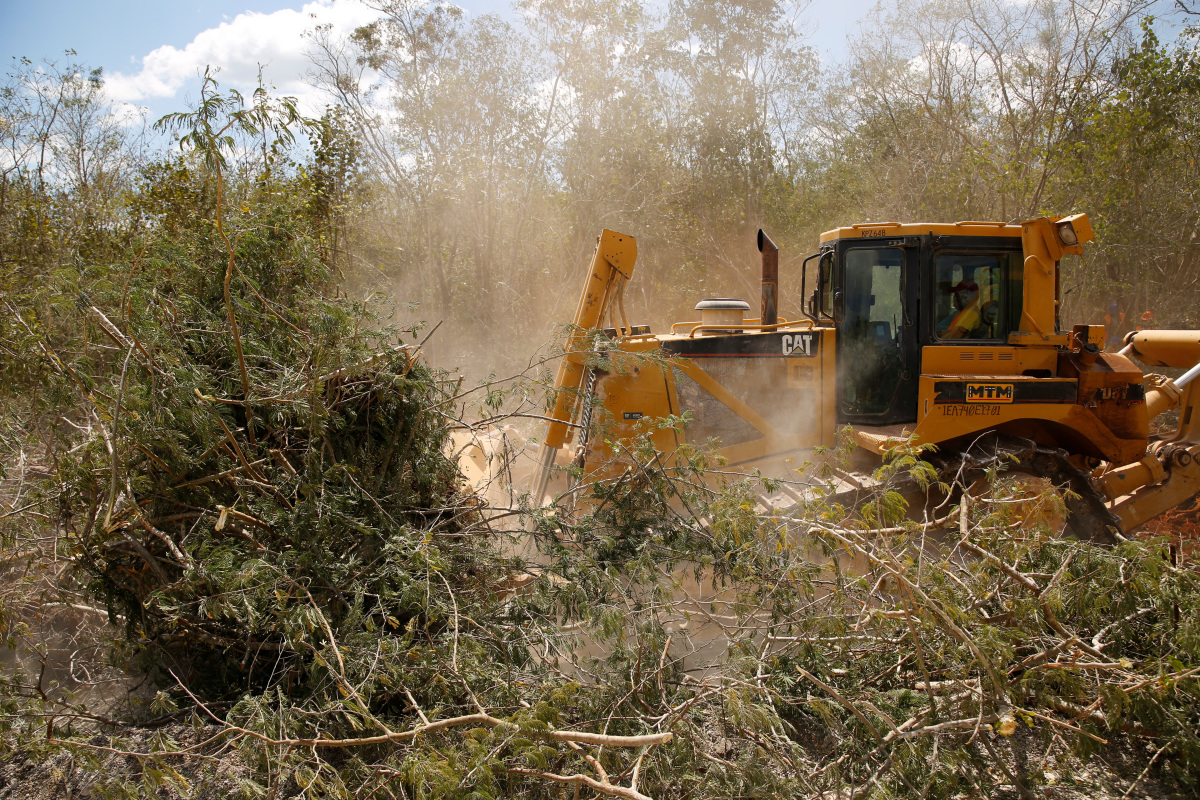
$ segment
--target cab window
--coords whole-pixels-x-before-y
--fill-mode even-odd
[[[1002,340],[1019,325],[1020,307],[1020,253],[979,254],[981,253],[939,253],[935,258],[934,332],[937,338],[943,340]]]
[[[838,366],[841,386],[840,401],[842,413],[850,416],[879,415],[889,412],[900,384],[903,367],[903,277],[904,251],[898,248],[857,248],[846,251],[843,264],[844,291],[841,297],[835,298],[836,311],[840,313]]]
[[[823,316],[833,319],[834,266],[834,255],[831,251],[822,255],[819,261],[819,310]]]

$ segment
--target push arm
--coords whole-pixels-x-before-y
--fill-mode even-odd
[[[535,502],[542,501],[557,451],[566,443],[579,396],[579,390],[586,372],[587,353],[585,347],[590,332],[598,327],[610,305],[619,293],[621,286],[632,276],[637,254],[635,237],[605,229],[600,235],[581,294],[564,354],[559,366],[553,388],[553,406],[549,415],[551,419],[540,451],[532,489]]]

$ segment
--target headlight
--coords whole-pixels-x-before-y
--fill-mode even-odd
[[[1078,245],[1079,241],[1071,221],[1058,222],[1056,226],[1059,238],[1063,245],[1069,247]]]

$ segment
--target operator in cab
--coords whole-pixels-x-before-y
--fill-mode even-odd
[[[980,294],[978,285],[972,280],[964,279],[945,290],[953,295],[954,312],[937,324],[938,335],[944,339],[957,339],[973,337],[981,328],[982,320],[979,305]]]

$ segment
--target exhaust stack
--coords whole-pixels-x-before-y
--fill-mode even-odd
[[[762,283],[761,322],[763,326],[774,325],[778,323],[777,303],[778,295],[778,248],[761,228],[757,235],[757,243],[762,259]]]

